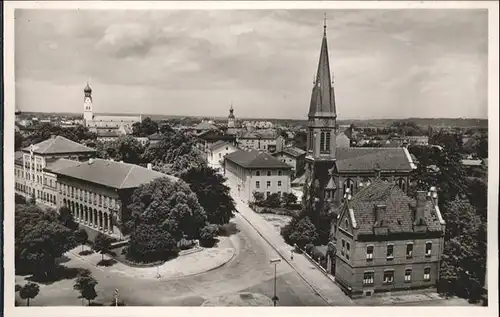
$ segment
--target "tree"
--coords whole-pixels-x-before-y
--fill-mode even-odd
[[[59,210],[59,216],[58,218],[61,223],[62,224],[66,227],[72,230],[76,230],[78,228],[78,224],[74,221],[73,215],[69,208],[65,207],[61,207]]]
[[[112,241],[110,237],[102,233],[99,233],[96,237],[94,241],[94,248],[99,254],[100,252],[102,256],[102,260],[104,260],[104,254],[109,252],[111,248]]]
[[[75,234],[75,239],[77,242],[78,243],[82,245],[82,251],[83,253],[85,243],[87,243],[88,239],[88,234],[86,230],[82,228],[83,229],[78,230]]]
[[[253,194],[254,202],[258,205],[260,204],[264,201],[265,197],[264,199],[264,194],[261,192],[254,191]]]
[[[295,135],[293,140],[292,142],[293,146],[299,148],[303,150],[306,150],[307,136],[306,132],[302,131],[298,131]]]
[[[283,193],[283,201],[284,203],[287,207],[291,205],[296,204],[298,198],[297,197],[294,193],[285,193],[287,192]]]
[[[481,132],[480,137],[479,137],[475,146],[475,152],[478,157],[484,159],[484,158],[488,158],[488,137],[487,133],[483,132]]]
[[[55,265],[55,259],[76,246],[76,242],[72,231],[60,224],[54,211],[47,211],[35,205],[16,205],[15,220],[15,244],[16,270],[22,270],[36,274],[42,273],[47,277]]]
[[[26,204],[27,202],[24,196],[20,195],[16,193],[15,196],[15,204]]]
[[[137,227],[131,234],[126,256],[132,260],[148,263],[163,260],[177,256],[179,251],[177,245],[177,243],[170,233],[167,232],[157,225],[141,223]]]
[[[215,239],[218,233],[219,229],[220,228],[216,225],[212,224],[208,224],[200,230],[200,243],[204,246],[213,246],[216,240]]]
[[[280,207],[281,203],[281,198],[279,194],[275,193],[268,195],[264,202],[262,202],[262,205],[266,207],[272,208],[276,208]]]
[[[281,233],[287,243],[291,245],[297,244],[302,249],[306,244],[313,243],[318,238],[318,234],[316,233],[316,229],[309,217],[305,216],[306,217],[293,217],[289,224],[282,228]]]
[[[40,288],[38,284],[30,282],[26,284],[19,290],[19,294],[22,299],[26,299],[27,301],[27,306],[29,306],[30,299],[34,299],[39,293]]]
[[[97,294],[95,290],[95,287],[98,283],[90,274],[89,272],[86,272],[79,275],[73,287],[76,290],[80,292],[82,300],[87,298],[88,302],[88,303],[90,307],[90,302],[97,297]]]
[[[112,142],[108,146],[114,149],[107,152],[114,154],[114,157],[110,157],[118,161],[122,161],[126,163],[134,164],[138,165],[142,163],[142,155],[145,149],[140,142],[136,140],[133,136],[125,135],[126,136],[121,136],[116,140]]]
[[[215,224],[227,224],[233,216],[236,210],[234,201],[230,194],[230,190],[228,186],[225,185],[225,178],[219,174],[213,169],[205,165],[190,169],[180,177],[188,183],[190,188],[197,196],[199,202],[205,211],[208,222]]]
[[[199,203],[196,195],[190,188],[188,184],[181,180],[172,180],[168,178],[160,178],[148,183],[140,186],[134,190],[131,198],[131,202],[127,207],[130,212],[128,217],[124,217],[125,230],[132,231],[141,223],[157,225],[170,234],[178,241],[185,236],[191,239],[195,239],[199,237],[199,230],[205,225],[207,218],[205,211]]]
[[[20,150],[23,146],[24,142],[24,139],[21,133],[19,132],[15,132],[15,151],[16,151]]]
[[[149,117],[147,117],[141,122],[137,122],[132,125],[133,132],[131,133],[135,136],[140,137],[146,137],[157,132],[158,132],[158,124]]]

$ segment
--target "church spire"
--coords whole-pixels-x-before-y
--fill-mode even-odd
[[[324,26],[324,31],[316,77],[312,93],[309,113],[309,117],[325,117],[336,118],[336,111],[334,91],[332,84],[332,79],[330,71],[328,47],[326,33],[326,15],[325,13]]]

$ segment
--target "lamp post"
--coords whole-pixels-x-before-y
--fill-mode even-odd
[[[274,259],[269,262],[272,264],[274,264],[275,268],[274,283],[274,295],[272,299],[274,306],[277,306],[277,302],[279,299],[276,294],[276,281],[277,275],[276,277],[277,269],[277,264],[281,262],[281,259],[277,258],[279,259]]]

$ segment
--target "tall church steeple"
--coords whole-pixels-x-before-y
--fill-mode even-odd
[[[84,108],[83,117],[85,124],[85,126],[88,126],[89,122],[93,120],[93,111],[92,90],[87,81],[87,85],[84,89]]]
[[[234,128],[235,126],[235,121],[234,110],[232,105],[232,103],[229,111],[230,113],[228,117],[228,128]]]
[[[307,147],[308,156],[312,159],[327,160],[335,160],[335,145],[336,112],[335,96],[330,69],[326,30],[326,15],[325,18],[324,29],[317,71],[312,90],[308,116],[309,120],[308,125],[309,129]]]

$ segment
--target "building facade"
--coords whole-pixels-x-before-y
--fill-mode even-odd
[[[238,151],[239,149],[231,142],[221,140],[212,144],[208,147],[207,158],[208,166],[216,170],[222,170],[224,164],[224,160],[225,156],[231,153]]]
[[[80,161],[96,156],[95,150],[60,136],[52,136],[51,138],[23,149],[15,154],[15,185],[16,193],[28,199],[35,198],[36,201],[50,207],[57,207],[57,200],[55,196],[56,177],[51,173],[50,168],[57,160],[62,159],[73,161]]]
[[[444,245],[445,224],[439,209],[436,189],[432,187],[429,192],[417,192],[416,199],[410,198],[395,183],[384,181],[379,177],[371,184],[353,196],[348,193],[343,205],[339,209],[337,219],[332,226],[332,233],[334,237],[335,253],[334,266],[331,260],[329,269],[335,276],[336,281],[350,297],[370,296],[377,293],[413,290],[427,288],[435,288],[439,274],[439,265]]]
[[[305,158],[306,152],[301,149],[294,147],[285,147],[274,155],[276,158],[289,165],[292,167],[291,174],[291,178],[294,179],[298,175],[299,175],[303,172],[305,164]]]
[[[239,197],[246,201],[254,201],[254,192],[258,192],[263,193],[265,197],[275,193],[281,195],[284,193],[289,193],[291,190],[290,180],[291,166],[277,159],[266,153],[253,150],[239,150],[225,156],[224,163],[224,174],[228,180],[237,190]]]
[[[261,151],[266,151],[270,153],[274,153],[281,150],[285,144],[285,140],[282,136],[277,134],[275,130],[264,130],[262,131],[248,131],[241,134],[237,139],[238,147],[245,149],[251,149]]]

